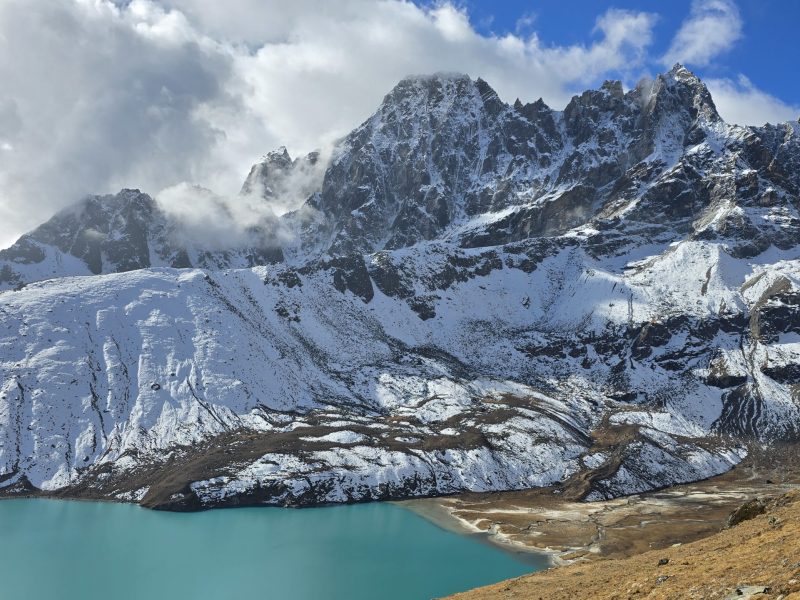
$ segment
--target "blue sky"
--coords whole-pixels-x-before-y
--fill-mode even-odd
[[[594,37],[591,32],[599,15],[611,8],[649,12],[659,15],[653,30],[654,39],[651,49],[652,57],[660,56],[669,48],[672,38],[691,11],[693,0],[618,0],[611,2],[592,0],[465,0],[456,4],[466,10],[474,27],[485,34],[503,35],[507,33],[522,34],[535,32],[544,44],[558,46],[590,43]],[[716,57],[712,64],[705,66],[689,65],[693,71],[705,78],[736,78],[742,73],[758,88],[791,104],[800,104],[800,80],[797,63],[800,56],[800,0],[736,0],[742,23],[742,38],[729,50]],[[663,71],[663,66],[651,60],[651,69],[655,72]]]

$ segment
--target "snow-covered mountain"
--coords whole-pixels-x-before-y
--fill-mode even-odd
[[[152,507],[186,509],[249,503],[308,504],[550,485],[571,496],[594,500],[722,473],[743,458],[748,443],[796,440],[800,423],[800,123],[741,128],[722,121],[703,82],[680,66],[627,92],[616,81],[575,97],[562,112],[541,103],[505,105],[486,82],[455,74],[408,78],[399,83],[371,118],[339,142],[323,165],[317,153],[293,161],[282,148],[251,169],[242,193],[260,194],[269,206],[299,193],[308,201],[282,218],[282,228],[295,236],[277,241],[256,228],[247,243],[212,250],[176,234],[182,225],[138,190],[89,199],[43,225],[0,254],[0,381],[0,493],[36,492],[133,500]]]

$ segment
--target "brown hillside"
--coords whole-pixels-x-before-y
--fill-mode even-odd
[[[623,559],[605,559],[556,568],[452,596],[454,600],[481,600],[520,599],[575,600],[584,598],[616,600],[631,599],[684,599],[771,598],[785,600],[800,600],[800,491],[792,492],[763,502],[763,512],[752,504],[740,512],[747,520],[704,539]]]

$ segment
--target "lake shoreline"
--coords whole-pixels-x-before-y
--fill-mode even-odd
[[[513,555],[519,560],[536,564],[543,559],[550,566],[568,565],[578,559],[621,558],[656,548],[693,541],[714,534],[722,528],[729,513],[750,498],[785,492],[800,485],[800,463],[793,444],[783,447],[753,448],[747,459],[724,474],[705,480],[605,501],[585,502],[565,499],[558,494],[558,488],[540,488],[502,492],[464,493],[445,496],[386,500],[413,513],[444,530],[471,537]],[[0,499],[44,498],[133,505],[153,509],[131,501],[110,497],[92,497],[35,490],[20,490],[14,494],[0,495]],[[200,510],[175,512],[206,512],[214,508],[240,508],[266,506],[257,504],[241,504],[204,507]]]
[[[463,536],[476,537],[481,541],[514,556],[524,562],[536,562],[543,560],[547,562],[548,568],[559,565],[558,553],[549,549],[536,548],[508,541],[501,536],[475,527],[467,521],[456,516],[447,503],[451,496],[445,496],[394,501],[390,502],[409,511],[443,529]]]
[[[756,450],[741,464],[724,474],[705,480],[604,501],[584,502],[561,499],[551,487],[519,491],[461,494],[444,497],[406,500],[396,503],[445,529],[466,534],[483,534],[488,542],[506,551],[529,553],[546,556],[552,566],[568,565],[576,561],[603,558],[625,558],[651,550],[691,542],[713,535],[723,529],[731,512],[752,498],[772,496],[800,488],[800,461],[796,458],[795,445],[785,447]]]

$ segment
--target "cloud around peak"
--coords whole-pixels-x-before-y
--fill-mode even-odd
[[[0,247],[10,244],[14,238],[85,194],[114,192],[123,187],[141,188],[155,195],[184,181],[211,189],[227,198],[237,192],[250,166],[268,150],[285,144],[293,156],[326,146],[368,118],[391,88],[406,75],[459,71],[488,81],[504,101],[544,99],[549,105],[562,108],[573,94],[612,76],[633,84],[662,58],[653,58],[654,29],[659,16],[648,12],[611,9],[601,13],[582,43],[549,44],[535,31],[533,20],[516,31],[500,35],[479,32],[461,4],[447,1],[421,6],[405,0],[228,0],[37,0],[3,0],[0,4],[0,198]],[[705,64],[731,47],[742,34],[741,16],[731,0],[697,0],[663,60]],[[724,119],[749,123],[784,115],[793,108],[740,81],[719,80],[712,89]],[[176,202],[187,194],[165,194]],[[748,113],[747,102],[760,108]]]
[[[3,0],[0,7],[0,159],[0,246],[85,194],[113,192],[123,187],[138,187],[155,194],[184,180],[229,195],[238,190],[250,165],[268,149],[284,144],[295,155],[324,146],[365,120],[397,81],[410,74],[457,70],[488,79],[504,99],[544,97],[556,105],[566,102],[574,87],[586,85],[609,71],[640,64],[652,39],[653,15],[610,10],[599,17],[592,43],[569,46],[544,46],[536,35],[483,35],[474,28],[466,11],[447,1],[428,8],[399,0],[297,0],[291,3],[275,0],[130,0],[115,2],[108,0]]]

